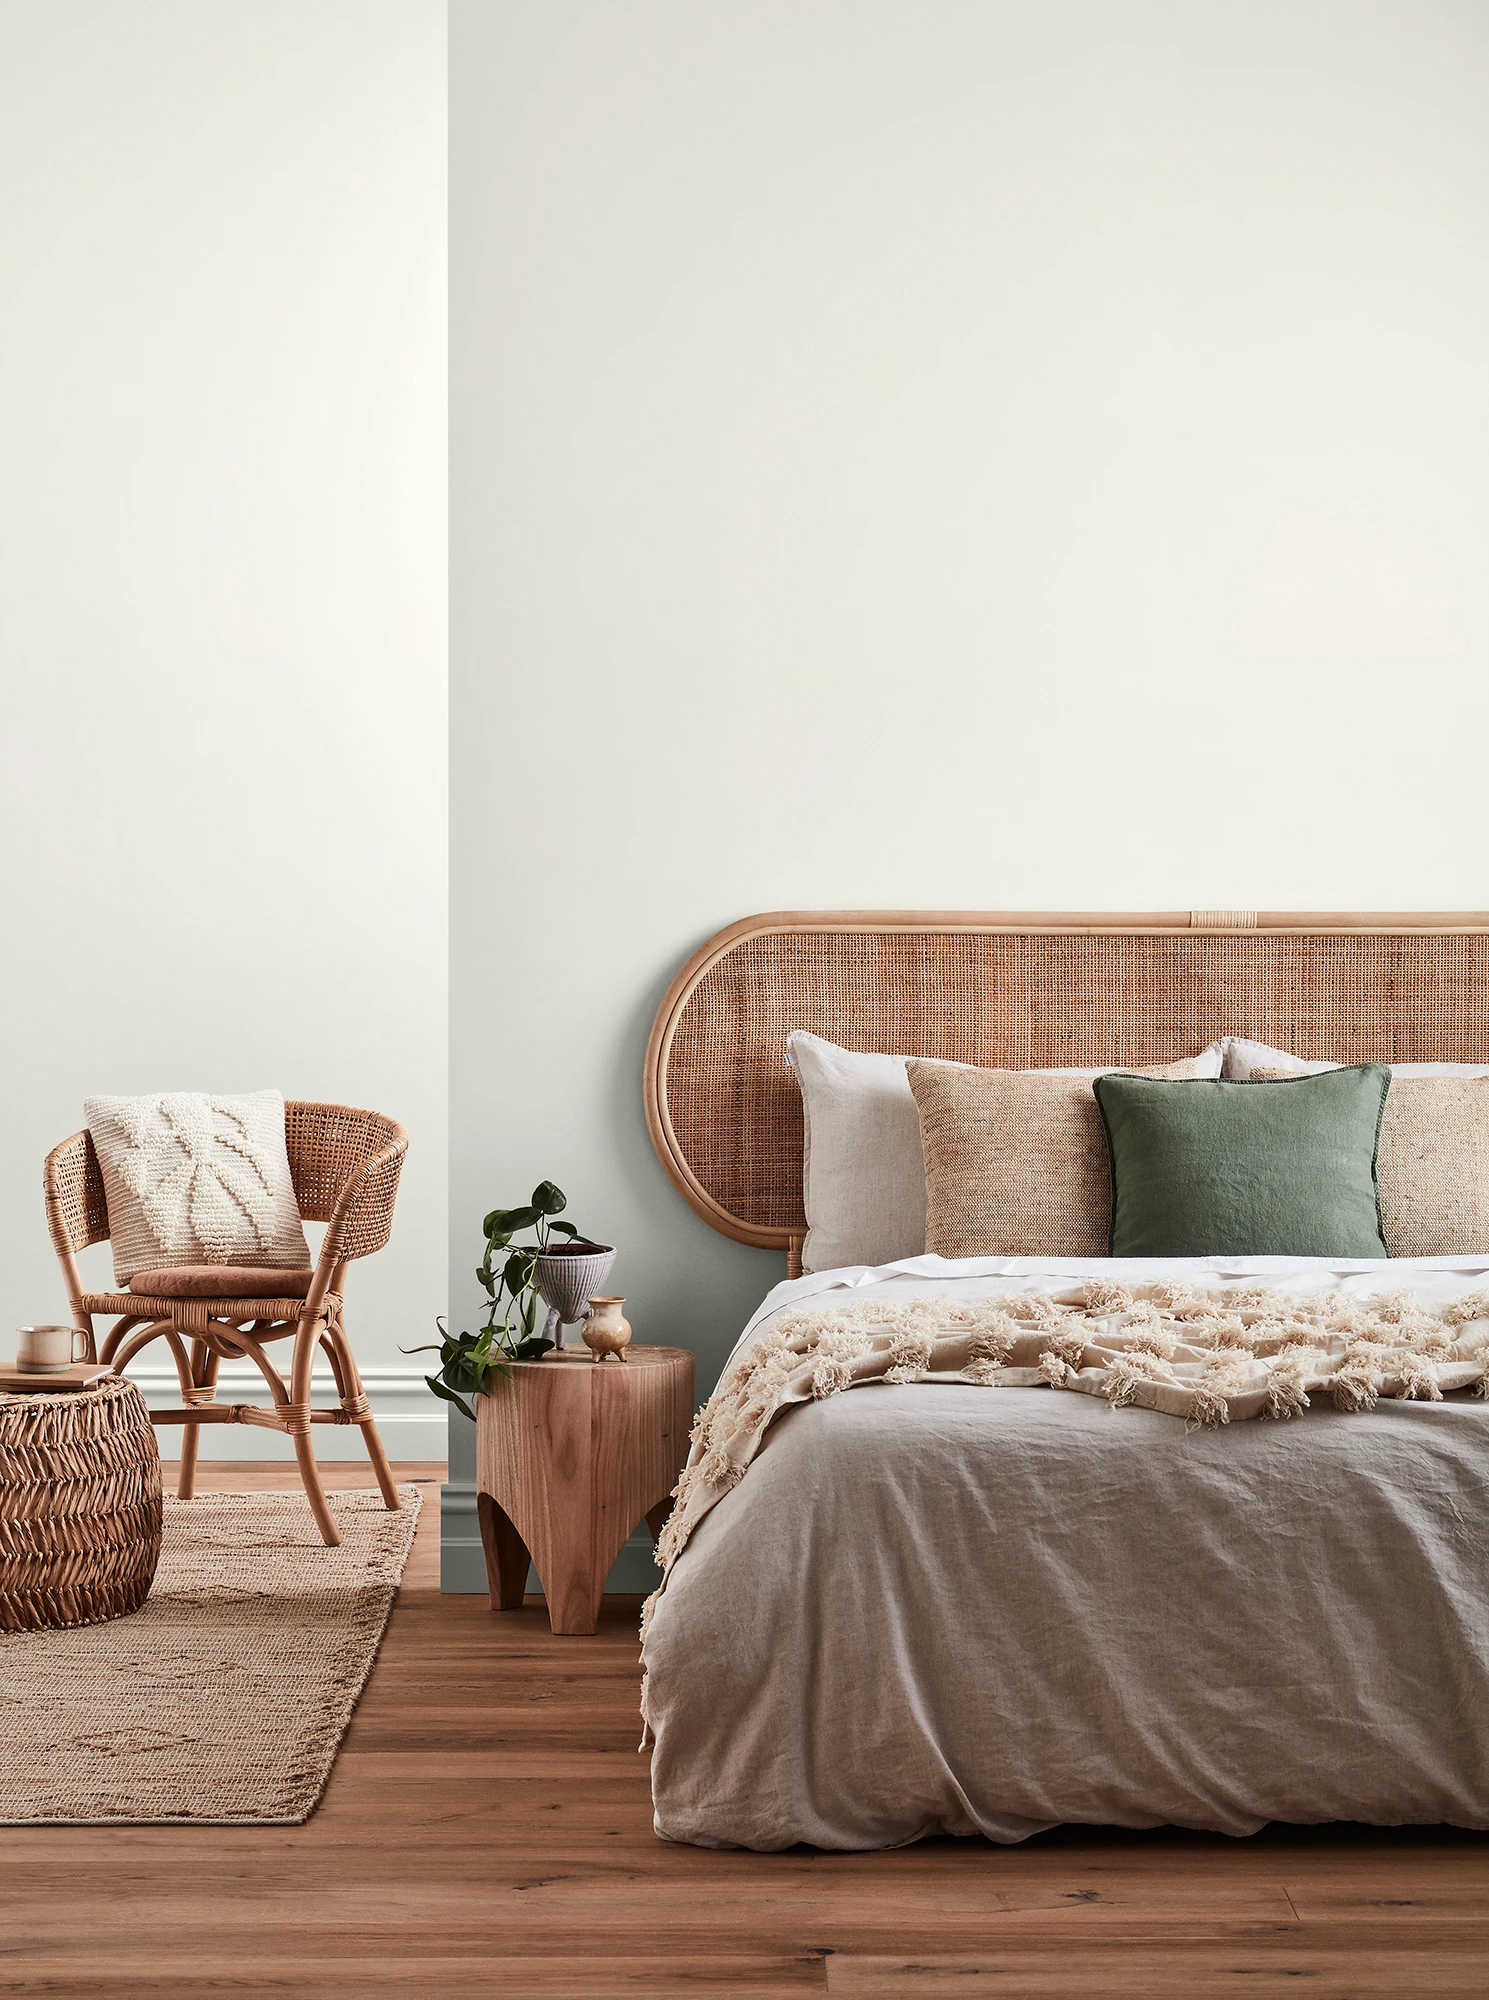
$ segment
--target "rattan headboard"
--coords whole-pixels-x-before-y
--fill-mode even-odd
[[[1008,1067],[1157,1063],[1193,1053],[1221,1034],[1245,1035],[1321,1059],[1489,1061],[1489,912],[1360,914],[1198,911],[1130,914],[1083,913],[783,912],[742,919],[708,941],[681,970],[662,1002],[647,1046],[645,1092],[649,1130],[666,1171],[695,1210],[721,1232],[741,1242],[790,1250],[803,1231],[800,1097],[783,1052],[792,1028],[807,1028],[846,1046]]]

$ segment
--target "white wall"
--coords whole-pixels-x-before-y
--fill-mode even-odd
[[[413,1137],[392,1246],[352,1275],[347,1311],[394,1456],[436,1451],[442,1432],[402,1346],[424,1337],[444,1293],[446,979],[445,975],[444,8],[431,0],[5,0],[0,10],[0,666],[4,681],[5,1132],[0,1165],[9,1321],[67,1316],[40,1203],[41,1159],[79,1124],[86,1092],[262,1088],[371,1105],[400,1117]],[[206,1432],[203,1445],[267,1456],[270,1433]]]
[[[1489,902],[1481,763],[1489,690],[1489,11],[1417,0],[1266,0],[1242,7],[1170,0],[638,0],[456,0],[452,10],[454,932],[452,1293],[467,1299],[479,1215],[549,1174],[570,1191],[583,1224],[623,1247],[615,1275],[641,1338],[693,1345],[706,1391],[744,1316],[783,1264],[714,1236],[665,1181],[643,1131],[639,1068],[648,1021],[671,973],[705,935],[745,912],[788,907],[1481,907]]]

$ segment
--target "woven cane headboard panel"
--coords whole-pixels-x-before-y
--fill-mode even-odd
[[[1222,1034],[1247,1035],[1313,1058],[1489,1062],[1489,912],[1359,914],[1202,911],[1129,915],[1077,913],[777,913],[744,919],[710,939],[677,975],[656,1017],[647,1051],[645,1085],[648,1125],[663,1165],[690,1204],[722,1233],[746,1243],[785,1249],[802,1230],[800,1098],[783,1053],[787,1031],[804,1027],[851,1048],[940,1057],[999,1067],[1159,1063],[1193,1053]]]

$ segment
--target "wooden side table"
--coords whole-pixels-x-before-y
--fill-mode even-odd
[[[521,1609],[529,1559],[535,1564],[547,1598],[551,1629],[557,1634],[592,1635],[607,1574],[636,1525],[645,1516],[655,1537],[671,1509],[671,1490],[686,1459],[694,1408],[694,1358],[686,1349],[631,1345],[626,1362],[593,1360],[587,1350],[561,1350],[536,1361],[511,1364],[511,1373],[478,1399],[477,1483],[479,1517],[493,1611]]]

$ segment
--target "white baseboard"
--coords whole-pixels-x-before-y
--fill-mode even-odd
[[[488,1587],[476,1510],[476,1488],[471,1482],[455,1481],[441,1487],[441,1593],[486,1595]],[[649,1529],[643,1522],[626,1544],[611,1571],[605,1587],[608,1592],[649,1594],[661,1581],[662,1572],[653,1559],[653,1544]],[[535,1570],[530,1569],[527,1591],[541,1593],[541,1584]]]
[[[394,1461],[444,1461],[447,1449],[446,1407],[432,1396],[419,1369],[402,1367],[362,1368],[362,1380],[388,1457]],[[236,1424],[200,1426],[200,1460],[294,1461],[294,1448],[289,1436],[267,1429]],[[180,1404],[179,1385],[174,1365],[155,1362],[131,1365],[125,1370],[152,1408]],[[222,1364],[217,1391],[221,1402],[269,1402],[264,1378],[250,1361]],[[328,1461],[366,1459],[360,1430],[352,1426],[317,1426],[314,1430],[316,1457]],[[312,1404],[316,1407],[336,1408],[335,1386],[327,1368],[313,1378]],[[182,1426],[162,1424],[155,1429],[163,1460],[179,1458]]]

